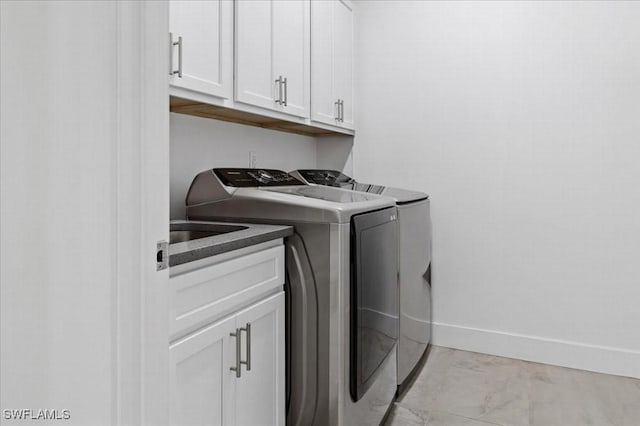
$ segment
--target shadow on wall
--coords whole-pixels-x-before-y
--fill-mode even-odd
[[[350,176],[353,176],[353,136],[330,136],[317,138],[316,152],[317,164],[317,168],[337,170],[342,172]]]

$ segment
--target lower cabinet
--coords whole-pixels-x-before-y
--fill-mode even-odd
[[[235,316],[211,325],[170,346],[170,383],[171,417],[170,425],[222,425],[233,424],[233,411],[230,407],[235,388],[235,375],[228,371],[233,362],[235,346],[230,333],[235,331]]]
[[[284,292],[279,292],[232,314],[185,337],[170,345],[171,425],[223,425],[228,426],[285,425],[285,373]]]

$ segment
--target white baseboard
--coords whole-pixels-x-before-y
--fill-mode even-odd
[[[531,336],[438,323],[433,323],[432,345],[483,353],[553,365],[629,377],[640,378],[640,351],[635,351],[618,348],[585,344],[576,342]]]

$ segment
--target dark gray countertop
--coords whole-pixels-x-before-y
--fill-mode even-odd
[[[169,266],[175,266],[234,250],[257,244],[271,240],[286,237],[293,234],[293,227],[289,226],[258,224],[196,221],[176,220],[172,220],[169,225],[192,224],[198,224],[199,228],[204,229],[208,225],[217,226],[222,225],[226,226],[231,225],[243,226],[248,228],[240,230],[222,234],[175,243],[169,245]]]

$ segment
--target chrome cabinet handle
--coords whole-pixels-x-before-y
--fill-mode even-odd
[[[170,40],[169,75],[173,75],[177,74],[179,78],[182,78],[182,36],[179,36],[177,42],[173,42],[173,35],[170,31],[169,36],[170,34],[169,42]],[[178,69],[176,70],[173,69],[173,50],[175,46],[178,46]]]
[[[277,102],[275,103],[282,104],[283,103],[282,98],[282,83],[283,81],[282,76],[279,76],[279,78],[275,80],[275,82],[278,86],[278,99],[274,101]]]
[[[178,46],[178,71],[177,73],[179,78],[182,78],[182,65],[183,49],[182,36],[180,36],[179,35],[177,44]]]
[[[236,338],[236,362],[235,366],[230,367],[230,370],[236,372],[236,378],[241,378],[241,363],[242,363],[240,354],[241,350],[241,346],[240,331],[242,329],[236,328],[236,333],[230,333],[230,336]]]
[[[340,99],[339,98],[336,102],[337,108],[337,112],[336,121],[341,122],[345,121],[344,120],[344,100]]]
[[[334,104],[335,108],[334,109],[336,122],[340,120],[340,101],[339,98]]]
[[[174,47],[173,40],[173,33],[169,31],[169,75],[173,75],[173,45]]]
[[[246,354],[247,356],[245,361],[240,361],[240,364],[242,364],[246,365],[246,370],[249,371],[251,370],[251,323],[248,322],[244,328],[240,328],[240,331],[245,331],[246,333]]]
[[[285,106],[287,106],[287,101],[288,97],[287,92],[288,85],[287,82],[287,78],[285,77],[283,81],[284,87],[284,101],[282,104]]]

